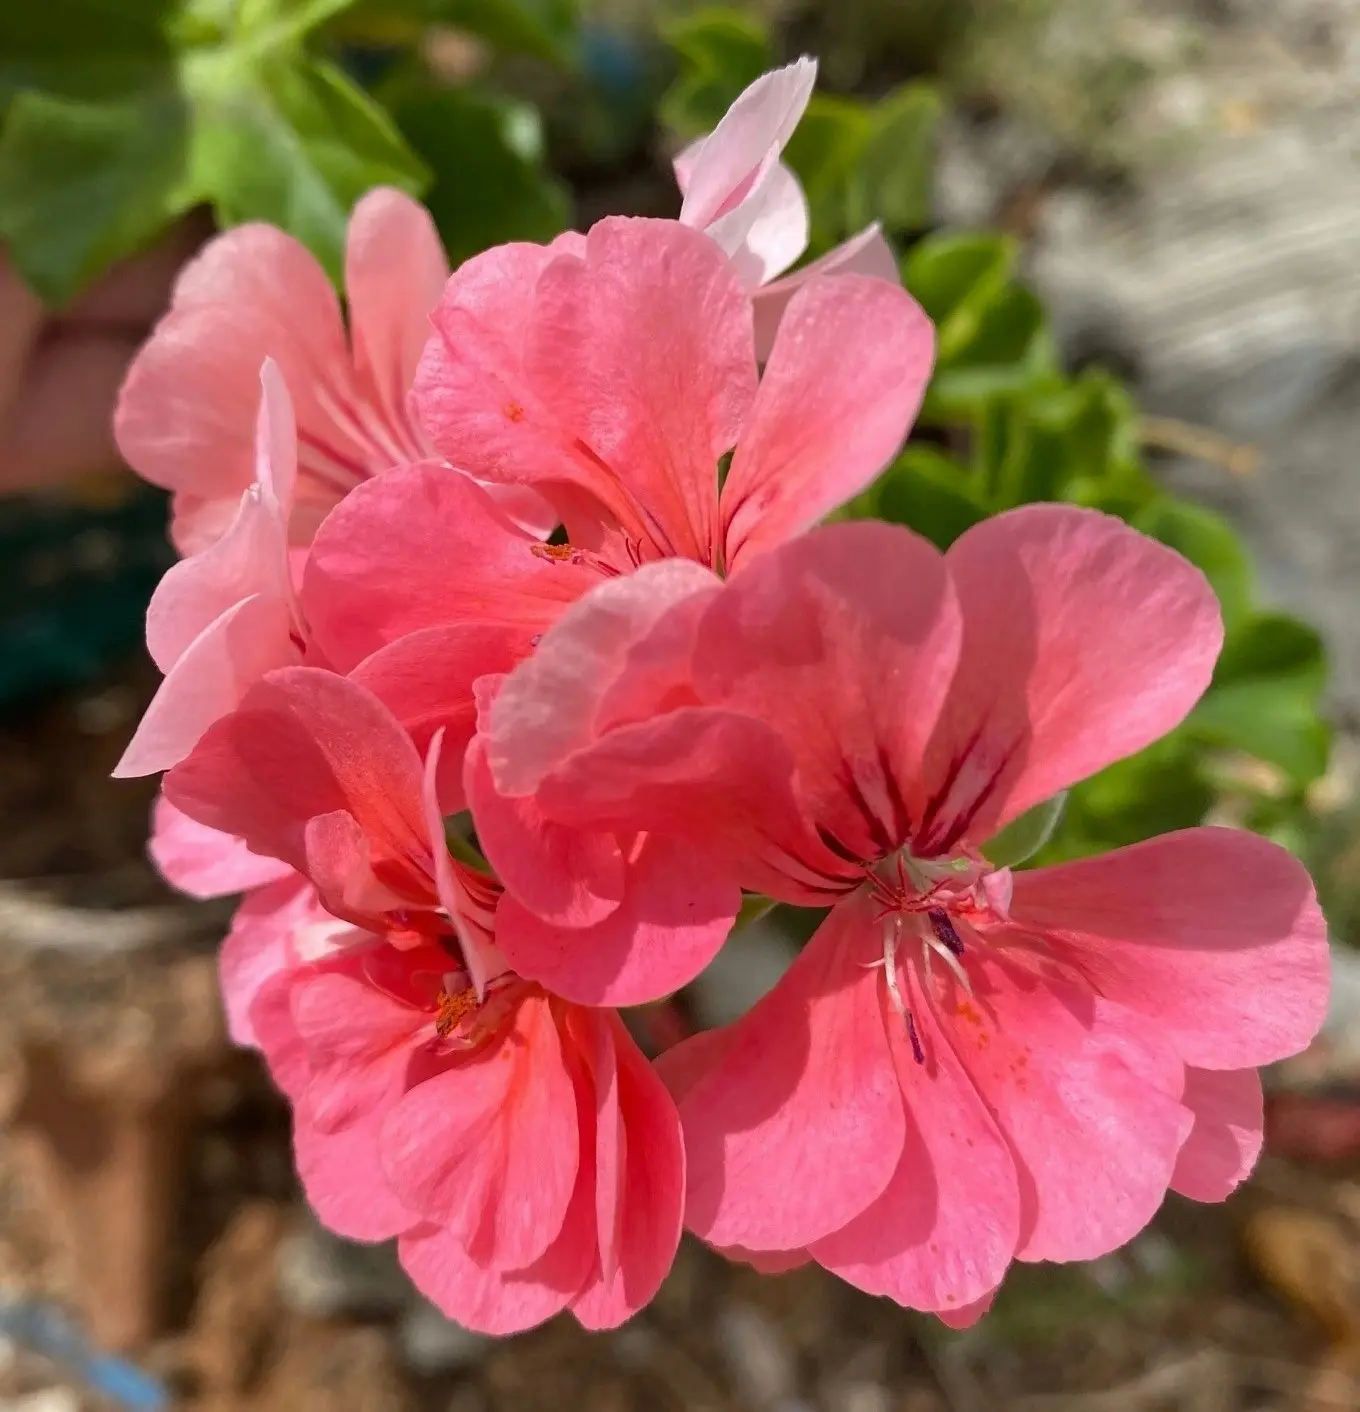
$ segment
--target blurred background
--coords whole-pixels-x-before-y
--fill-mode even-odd
[[[1358,0],[763,0],[721,8],[669,0],[7,0],[0,4],[0,1412],[178,1408],[294,1412],[651,1412],[1292,1412],[1360,1405],[1360,934],[1360,62]],[[118,465],[108,421],[126,362],[165,306],[176,269],[214,229],[257,218],[283,225],[337,273],[349,207],[372,184],[394,183],[428,202],[453,262],[509,238],[543,239],[610,213],[676,214],[670,159],[762,71],[806,51],[821,57],[821,87],[787,154],[809,193],[815,254],[877,219],[902,257],[903,278],[939,325],[939,366],[914,440],[880,483],[847,510],[906,523],[943,546],[981,517],[1029,500],[1101,506],[1176,547],[1208,573],[1226,613],[1228,644],[1209,694],[1173,736],[1075,790],[1043,858],[1081,855],[1208,819],[1265,832],[1315,869],[1333,932],[1337,980],[1332,1016],[1315,1050],[1269,1076],[1267,1154],[1250,1184],[1222,1209],[1171,1202],[1129,1249],[1088,1266],[1017,1269],[989,1319],[962,1335],[850,1290],[814,1268],[765,1279],[688,1243],[654,1306],[614,1335],[586,1336],[567,1316],[515,1340],[491,1343],[450,1324],[410,1291],[390,1249],[350,1247],[319,1232],[298,1200],[284,1110],[252,1056],[229,1048],[218,1009],[213,952],[231,910],[174,897],[143,858],[153,783],[107,779],[157,678],[141,647],[142,611],[167,564],[164,499]],[[779,911],[747,928],[689,993],[638,1018],[655,1047],[734,1016],[774,982],[812,921]]]

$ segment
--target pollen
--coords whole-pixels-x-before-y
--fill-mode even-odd
[[[437,1035],[442,1039],[448,1038],[457,1027],[471,1014],[477,1010],[478,1002],[474,991],[470,988],[452,994],[442,989],[437,999],[438,1012],[435,1027]]]
[[[531,546],[531,552],[536,556],[554,562],[572,562],[577,553],[570,544],[550,544],[536,543]]]

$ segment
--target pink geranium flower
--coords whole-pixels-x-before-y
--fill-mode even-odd
[[[377,188],[356,204],[349,230],[346,257],[347,327],[327,275],[306,248],[276,227],[252,222],[219,235],[180,273],[169,310],[129,369],[115,416],[115,433],[121,454],[139,475],[174,492],[172,534],[180,550],[191,554],[213,543],[234,519],[242,494],[254,484],[254,429],[261,366],[267,357],[278,365],[296,406],[300,452],[294,500],[288,518],[291,543],[305,545],[324,516],[352,488],[396,464],[430,455],[430,448],[408,409],[407,396],[428,331],[428,317],[448,277],[448,266],[430,217],[420,204],[391,188]],[[528,500],[511,507],[541,524]]]
[[[897,262],[875,223],[793,275],[779,278],[805,251],[810,234],[807,200],[795,175],[779,158],[809,103],[816,77],[816,61],[806,56],[791,65],[761,76],[738,97],[713,132],[689,145],[675,158],[674,169],[683,197],[680,222],[705,231],[730,258],[743,287],[754,295],[757,349],[762,360],[769,354],[780,319],[794,293],[811,277],[839,273],[856,273],[898,282]]]
[[[432,317],[435,328],[415,379],[416,408],[437,450],[474,476],[493,484],[530,486],[550,501],[572,544],[552,556],[619,574],[655,558],[678,556],[732,572],[757,553],[808,528],[875,478],[899,448],[923,396],[933,357],[933,329],[915,300],[893,283],[860,275],[812,278],[792,298],[762,376],[756,362],[751,305],[732,266],[711,239],[672,221],[608,217],[584,236],[551,248],[509,244],[472,259],[451,280]]]
[[[464,803],[457,764],[472,728],[471,683],[455,635],[436,633],[414,647],[405,641],[346,676],[300,666],[267,674],[165,779],[169,804],[200,824],[239,837],[253,853],[278,859],[314,884],[331,917],[325,921],[301,901],[289,917],[274,913],[261,940],[271,960],[223,968],[228,1005],[266,1055],[275,1078],[293,1102],[298,1167],[309,1201],[332,1228],[357,1240],[397,1238],[402,1260],[418,1286],[448,1314],[470,1328],[503,1334],[529,1327],[568,1307],[589,1328],[616,1326],[650,1299],[673,1261],[681,1224],[685,1158],[674,1104],[614,1013],[567,1005],[506,969],[495,944],[495,918],[502,891],[493,877],[449,855],[442,817]]]
[[[703,836],[726,853],[745,885],[794,903],[832,906],[825,923],[775,990],[734,1026],[687,1041],[661,1060],[684,1123],[689,1163],[687,1222],[705,1239],[759,1262],[809,1256],[861,1288],[962,1323],[980,1313],[1011,1261],[1090,1259],[1127,1241],[1151,1218],[1169,1187],[1198,1200],[1221,1200],[1250,1170],[1261,1144],[1261,1091],[1255,1068],[1304,1048],[1324,1016],[1329,972],[1325,929],[1306,871],[1282,849],[1254,835],[1210,827],[1173,834],[1098,858],[1014,874],[987,861],[987,840],[1013,818],[1177,725],[1207,685],[1222,638],[1217,603],[1202,576],[1176,554],[1105,516],[1069,507],[1034,506],[993,518],[966,533],[945,556],[907,531],[870,522],[824,528],[768,554],[721,587],[690,566],[658,565],[597,590],[569,611],[497,694],[482,747],[498,787],[563,825],[631,827]]]

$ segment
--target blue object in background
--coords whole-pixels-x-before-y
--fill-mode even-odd
[[[46,1358],[124,1412],[167,1412],[171,1404],[170,1394],[161,1382],[129,1362],[92,1349],[76,1324],[58,1307],[33,1300],[0,1305],[0,1334]]]

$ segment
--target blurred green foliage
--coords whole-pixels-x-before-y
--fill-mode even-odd
[[[1106,510],[1179,551],[1205,572],[1222,606],[1227,640],[1211,686],[1189,718],[1172,735],[1071,790],[1059,824],[1036,858],[1045,862],[1095,852],[1201,822],[1212,807],[1297,849],[1309,824],[1306,791],[1326,770],[1331,733],[1319,710],[1328,667],[1321,640],[1307,625],[1259,606],[1251,560],[1231,526],[1212,512],[1161,489],[1143,461],[1139,412],[1120,381],[1100,369],[1069,375],[1060,367],[1043,306],[1016,274],[1018,248],[1004,233],[929,230],[934,128],[940,100],[929,85],[911,82],[872,102],[818,92],[785,155],[809,195],[814,256],[875,219],[900,250],[903,281],[937,324],[937,363],[913,439],[883,477],[846,512],[905,524],[944,548],[985,517],[1033,501],[1061,501]],[[750,16],[707,9],[672,27],[681,72],[662,109],[684,137],[703,129],[775,55]]]
[[[159,230],[195,205],[210,204],[221,226],[259,219],[282,226],[312,248],[334,276],[339,274],[348,213],[359,196],[376,184],[390,184],[429,200],[447,243],[458,257],[506,239],[550,237],[567,223],[567,195],[544,168],[535,112],[487,87],[452,88],[427,69],[415,45],[430,22],[449,23],[498,51],[521,52],[564,64],[574,58],[575,0],[54,0],[0,6],[0,234],[24,278],[54,306],[68,302],[115,260],[145,245]],[[340,63],[360,44],[393,50],[399,72],[390,93],[369,94]]]

